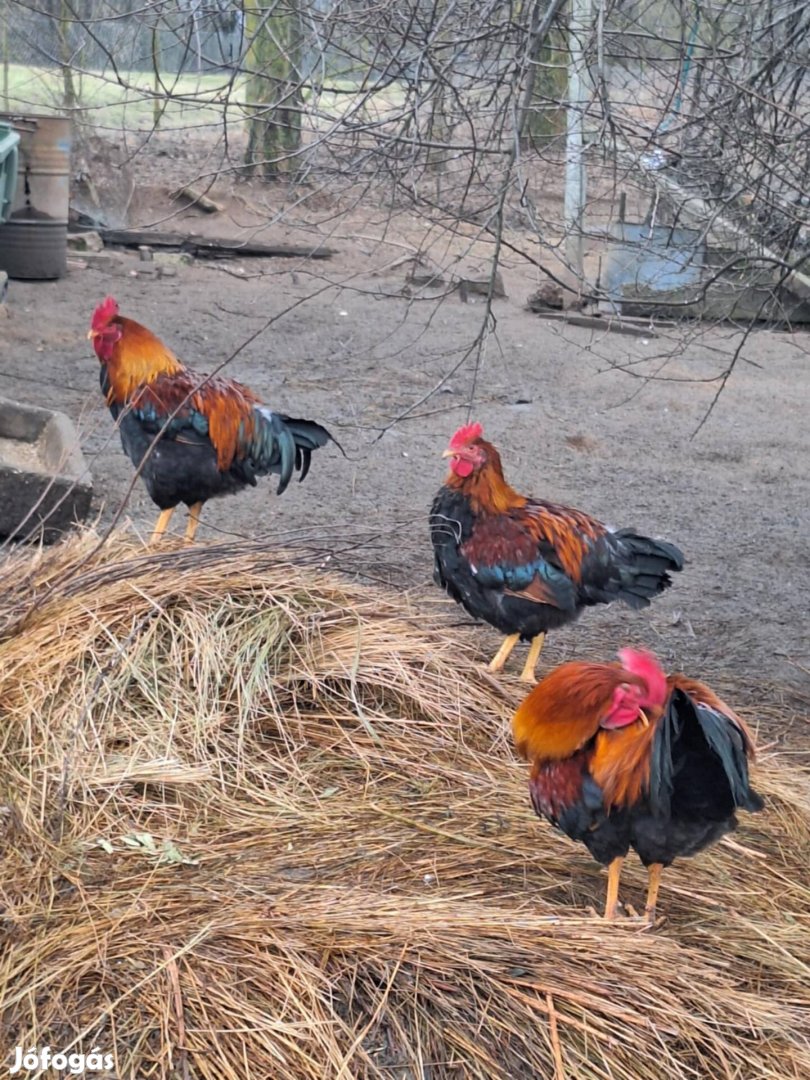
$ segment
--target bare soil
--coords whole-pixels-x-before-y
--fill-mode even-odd
[[[0,395],[65,411],[77,423],[94,480],[100,523],[110,524],[130,488],[132,474],[98,389],[97,362],[85,334],[95,303],[112,292],[124,312],[154,329],[189,365],[206,372],[217,367],[276,315],[278,321],[241,349],[226,372],[250,385],[274,408],[326,423],[346,449],[345,460],[333,447],[316,454],[310,476],[277,499],[272,478],[253,490],[206,506],[199,535],[203,541],[249,537],[316,545],[333,565],[423,592],[459,624],[459,646],[491,653],[499,642],[494,630],[470,630],[469,620],[431,585],[432,559],[426,524],[429,504],[445,473],[440,453],[454,429],[472,413],[501,451],[509,479],[519,490],[579,507],[616,526],[630,526],[678,542],[689,562],[671,590],[644,613],[614,607],[586,613],[578,624],[551,635],[541,665],[577,656],[608,658],[626,641],[645,642],[669,664],[746,689],[754,700],[776,704],[774,685],[804,703],[810,698],[807,579],[810,556],[810,376],[807,334],[761,330],[751,335],[708,423],[692,438],[741,339],[734,327],[685,327],[638,339],[566,325],[531,314],[524,304],[543,278],[508,253],[502,268],[507,297],[493,302],[497,325],[480,354],[468,353],[485,320],[484,301],[450,290],[454,275],[486,274],[491,248],[462,235],[449,242],[413,216],[363,204],[341,217],[326,195],[314,195],[283,224],[267,220],[285,194],[269,185],[221,183],[210,193],[228,208],[215,216],[181,208],[167,197],[175,181],[164,158],[145,158],[128,219],[135,225],[161,221],[159,228],[296,243],[326,243],[339,251],[329,262],[252,260],[171,265],[177,276],[159,277],[130,253],[106,251],[56,283],[10,283],[8,319],[0,323]],[[448,287],[421,290],[406,283],[414,249],[427,248]],[[122,518],[147,534],[158,513],[136,482]]]

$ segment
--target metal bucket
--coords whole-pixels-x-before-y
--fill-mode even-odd
[[[8,220],[0,229],[0,266],[11,278],[42,280],[62,277],[66,272],[71,140],[71,122],[69,118],[54,116],[0,114],[0,120],[7,120],[20,135],[17,191]]]

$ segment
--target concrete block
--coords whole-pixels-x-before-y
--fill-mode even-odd
[[[194,264],[194,258],[189,252],[155,252],[153,257],[155,262],[161,266],[187,266]]]
[[[60,412],[25,405],[0,397],[0,537],[43,537],[46,543],[53,543],[76,523],[86,520],[90,513],[92,494],[92,480],[80,448],[77,432],[71,420]]]
[[[79,233],[70,233],[67,240],[68,248],[74,251],[89,252],[101,252],[104,248],[104,244],[102,239],[98,233],[94,231],[87,231]]]

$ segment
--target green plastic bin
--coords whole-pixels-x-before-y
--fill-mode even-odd
[[[19,133],[13,129],[10,125],[0,121],[0,225],[6,221],[12,205],[16,190],[18,167],[18,147],[20,139]]]

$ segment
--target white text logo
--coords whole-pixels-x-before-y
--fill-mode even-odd
[[[26,1052],[23,1046],[17,1046],[14,1051],[15,1057],[14,1063],[10,1070],[10,1075],[16,1075],[22,1072],[32,1072],[49,1068],[57,1072],[64,1072],[70,1075],[80,1076],[87,1072],[113,1069],[114,1060],[112,1054],[102,1054],[98,1048],[94,1047],[89,1054],[74,1052],[62,1052],[52,1053],[50,1046],[46,1046],[41,1049],[32,1047]]]

